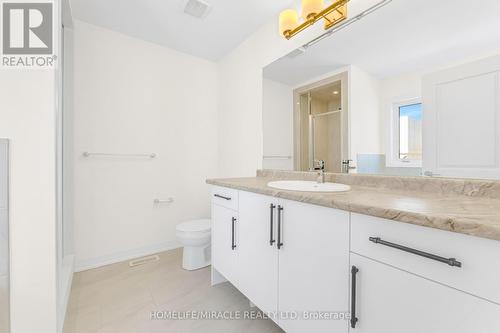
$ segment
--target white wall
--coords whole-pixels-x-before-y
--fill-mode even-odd
[[[349,77],[349,125],[350,147],[350,157],[356,166],[358,154],[378,154],[383,151],[380,130],[380,121],[379,82],[375,77],[355,66],[350,66]]]
[[[83,269],[167,249],[178,246],[175,235],[175,225],[184,220],[209,216],[209,189],[205,182],[206,178],[215,176],[217,166],[217,69],[216,64],[149,43],[81,22],[76,21],[74,25],[75,58],[74,63],[74,124],[75,204],[74,208],[76,269]],[[156,153],[159,157],[152,159],[82,157],[83,151],[119,153]],[[155,206],[152,201],[156,198],[163,199],[174,197],[174,203]]]
[[[263,159],[263,168],[270,169],[293,170],[293,89],[290,86],[267,79],[263,79],[263,155],[269,157]],[[292,158],[288,159],[279,158],[285,156],[291,156]],[[275,155],[277,158],[268,158]]]
[[[10,139],[10,227],[11,265],[11,315],[12,333],[29,333],[36,332],[51,333],[56,332],[56,172],[56,78],[54,70],[25,70],[12,69],[0,71],[0,137]]]

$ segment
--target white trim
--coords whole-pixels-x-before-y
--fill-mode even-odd
[[[228,282],[228,281],[220,272],[216,270],[212,264],[211,269],[211,286],[214,286],[221,283]]]
[[[67,310],[72,284],[74,272],[74,255],[68,255],[64,257],[61,272],[62,286],[59,295],[60,299],[58,305],[59,305],[58,312],[58,332],[62,333],[63,331]]]
[[[72,6],[70,0],[63,0],[62,3],[62,25],[66,28],[73,28],[73,23]]]
[[[399,108],[402,106],[416,104],[421,104],[423,100],[419,97],[415,97],[413,98],[401,99],[393,102],[390,107],[390,137],[388,141],[388,151],[389,153],[386,159],[386,167],[422,167],[422,160],[410,160],[404,161],[399,158],[399,114]]]
[[[82,271],[100,267],[107,265],[129,260],[144,256],[156,254],[157,253],[179,248],[182,246],[177,240],[167,242],[130,250],[126,251],[118,252],[113,254],[89,259],[83,260],[78,260],[75,265],[75,272],[80,272]]]

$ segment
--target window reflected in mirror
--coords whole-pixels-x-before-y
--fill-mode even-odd
[[[398,119],[399,123],[399,159],[403,161],[411,161],[422,160],[422,103],[414,103],[416,104],[404,105],[399,106],[399,115]]]

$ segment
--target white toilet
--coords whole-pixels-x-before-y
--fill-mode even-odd
[[[205,267],[211,264],[211,219],[200,219],[198,220],[192,220],[181,223],[176,226],[176,234],[179,241],[183,246],[183,260],[182,267],[187,270],[194,270]]]

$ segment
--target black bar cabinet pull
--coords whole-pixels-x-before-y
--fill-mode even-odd
[[[417,255],[430,259],[444,263],[454,267],[462,267],[462,263],[454,258],[447,258],[439,256],[418,250],[397,244],[385,241],[378,237],[369,237],[369,240],[374,243],[379,244],[400,250]]]
[[[273,227],[274,220],[273,222],[274,216],[274,208],[276,207],[275,205],[271,203],[270,206],[270,240],[269,242],[271,247],[276,242],[274,239],[273,231],[274,225]]]
[[[235,241],[235,226],[236,218],[234,217],[232,217],[232,247],[231,245],[232,250],[235,250],[236,246]]]
[[[280,249],[283,245],[282,239],[281,236],[281,226],[282,222],[281,213],[283,211],[283,207],[280,205],[278,205],[278,212],[277,231],[278,234],[277,237],[278,237],[277,244],[277,248]]]
[[[227,201],[231,200],[231,197],[227,197],[222,195],[216,194],[214,194],[214,197],[217,197],[225,200],[229,200]]]
[[[356,316],[356,274],[357,274],[359,270],[356,266],[352,266],[351,271],[351,318],[350,320],[351,328],[355,328],[358,321],[358,319]]]

